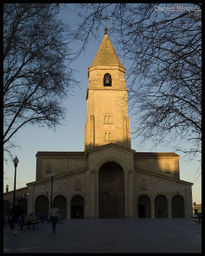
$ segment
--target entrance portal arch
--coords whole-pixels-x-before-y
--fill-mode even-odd
[[[49,212],[49,201],[47,197],[48,196],[42,195],[41,195],[37,197],[35,201],[35,215],[39,216],[44,215],[44,216],[48,216]]]
[[[125,198],[124,177],[124,173],[122,167],[118,164],[114,162],[108,162],[104,164],[100,167],[99,174],[99,218],[121,218],[125,217]]]
[[[172,218],[184,218],[185,216],[185,211],[184,198],[180,195],[175,195],[172,199]]]
[[[155,217],[158,218],[168,218],[168,205],[167,198],[163,195],[158,195],[155,199]]]
[[[8,215],[10,210],[11,206],[10,202],[7,200],[3,200],[3,208],[4,214]]]
[[[75,195],[71,200],[71,218],[84,218],[84,201],[83,197],[79,195]]]
[[[59,195],[54,198],[54,203],[55,207],[57,207],[58,208],[60,213],[59,214],[59,218],[61,219],[65,219],[67,216],[67,201],[65,197],[61,195]]]
[[[28,200],[25,198],[20,198],[19,200],[18,198],[18,203],[20,207],[23,211],[24,214],[27,214],[27,208]]]
[[[150,199],[149,197],[145,195],[141,195],[138,199],[138,218],[150,218],[151,216],[151,204]]]

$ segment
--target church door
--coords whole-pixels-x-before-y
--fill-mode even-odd
[[[114,162],[110,162],[103,164],[99,172],[99,218],[121,218],[125,217],[125,200],[124,179],[124,173],[122,167],[118,164]]]

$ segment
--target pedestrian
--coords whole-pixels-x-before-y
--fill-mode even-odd
[[[52,225],[52,230],[54,234],[56,230],[56,226],[58,218],[59,212],[58,207],[57,209],[54,203],[51,209],[50,214]]]
[[[22,210],[18,205],[19,204],[17,204],[13,206],[10,211],[9,214],[10,228],[13,229],[13,234],[16,235],[18,234],[18,224],[20,223],[20,219],[24,219],[23,215]]]

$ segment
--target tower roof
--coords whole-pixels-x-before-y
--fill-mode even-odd
[[[114,49],[110,40],[108,36],[107,32],[106,30],[101,44],[98,50],[93,62],[91,66],[108,66],[117,65],[123,67],[123,66]]]

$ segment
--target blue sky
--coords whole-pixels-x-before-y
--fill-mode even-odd
[[[14,142],[18,145],[14,152],[15,155],[19,158],[19,162],[17,170],[17,188],[25,187],[26,183],[34,181],[36,177],[36,158],[35,156],[38,151],[84,151],[84,132],[86,117],[86,92],[88,85],[88,78],[87,74],[89,65],[91,65],[102,40],[104,33],[104,29],[103,25],[100,29],[100,35],[98,40],[93,39],[88,45],[85,52],[73,63],[73,68],[75,68],[75,73],[76,79],[80,81],[80,88],[76,87],[73,92],[73,96],[69,96],[64,103],[67,110],[67,114],[62,126],[59,126],[54,130],[46,128],[28,126],[24,127],[18,132],[14,138]],[[201,203],[201,163],[196,160],[189,161],[182,157],[180,159],[180,179],[194,183],[192,188],[193,202]],[[131,147],[138,152],[174,152],[174,149],[171,145],[169,147],[160,145],[156,148],[154,148],[152,143],[148,142],[144,144],[138,142],[140,141],[131,137]],[[4,165],[4,191],[7,184],[9,185],[9,190],[13,190],[14,169],[13,162],[9,161]],[[61,14],[61,17],[66,24],[73,24],[79,20],[70,12],[64,10]],[[134,118],[132,118],[132,114],[129,112],[132,133],[134,126]],[[112,35],[109,36],[112,43]],[[108,35],[109,33],[109,23],[108,25]],[[115,45],[112,46],[116,49]]]

